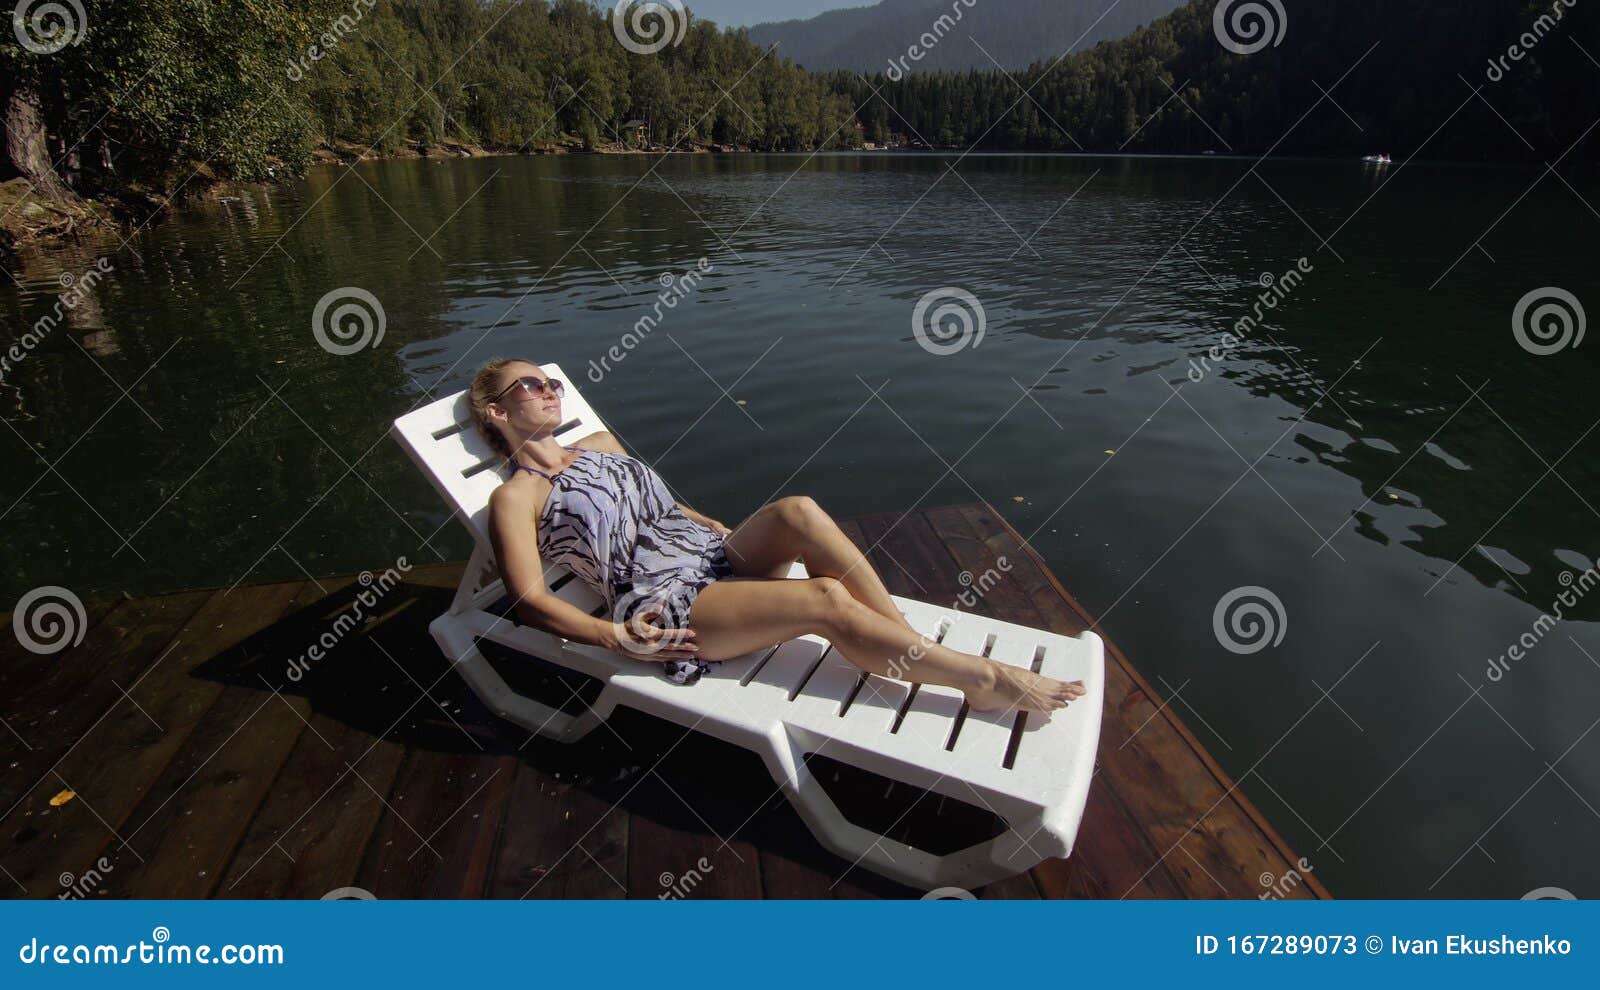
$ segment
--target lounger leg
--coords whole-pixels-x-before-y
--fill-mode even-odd
[[[471,631],[452,615],[443,615],[430,624],[430,631],[451,663],[483,703],[496,714],[536,734],[565,741],[575,741],[592,730],[615,705],[614,701],[603,707],[597,706],[578,718],[515,693],[496,672],[479,650]]]
[[[877,834],[848,821],[804,763],[802,750],[780,729],[767,755],[767,764],[794,807],[822,844],[855,865],[861,865],[914,888],[929,891],[943,887],[975,888],[1022,873],[1041,862],[1047,854],[1032,850],[1016,829],[958,852],[940,856]]]
[[[609,686],[600,693],[593,705],[588,705],[585,711],[572,719],[560,736],[561,740],[568,743],[575,742],[585,737],[609,718],[617,703]]]

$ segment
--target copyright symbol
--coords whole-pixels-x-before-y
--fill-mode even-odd
[[[1383,951],[1383,941],[1381,937],[1373,934],[1366,939],[1366,949],[1369,954],[1377,955]]]

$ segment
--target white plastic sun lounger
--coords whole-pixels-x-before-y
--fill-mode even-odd
[[[822,639],[811,635],[729,661],[691,687],[671,683],[653,665],[558,637],[486,610],[505,597],[486,537],[490,493],[501,483],[500,460],[476,432],[465,393],[428,405],[395,421],[395,436],[471,530],[476,546],[450,609],[429,627],[447,657],[490,710],[531,731],[571,742],[589,733],[620,704],[689,727],[758,753],[802,818],[825,846],[852,862],[917,888],[974,887],[1026,871],[1048,857],[1068,857],[1082,817],[1095,762],[1104,692],[1103,644],[1091,631],[1072,638],[895,596],[895,602],[915,628],[935,641],[1065,680],[1084,680],[1088,694],[1047,718],[1036,714],[964,712],[960,692],[926,684],[914,692],[902,682],[860,674]],[[817,754],[990,811],[1008,827],[996,837],[952,854],[934,855],[856,825],[843,816],[806,761]],[[478,649],[483,639],[599,679],[604,687],[590,709],[574,716],[513,692]],[[566,445],[608,428],[557,365],[544,371],[568,384],[558,441]],[[545,561],[545,575],[554,594],[595,615],[605,602],[564,567]],[[790,577],[808,576],[798,561]]]

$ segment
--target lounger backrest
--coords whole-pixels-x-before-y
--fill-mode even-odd
[[[392,429],[396,438],[444,498],[458,511],[475,538],[487,544],[488,503],[491,494],[505,479],[499,469],[503,462],[473,424],[467,392],[462,392],[420,408],[396,420]],[[566,445],[590,434],[609,429],[581,395],[574,381],[555,364],[540,366],[548,376],[563,381],[567,387],[562,406],[565,419],[555,438]]]

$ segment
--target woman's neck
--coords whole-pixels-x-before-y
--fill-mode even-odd
[[[565,467],[567,452],[551,435],[540,438],[529,438],[519,446],[515,447],[511,461],[515,464],[548,472],[555,472]]]

